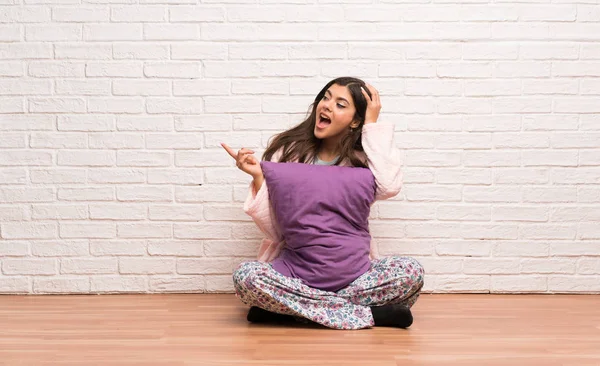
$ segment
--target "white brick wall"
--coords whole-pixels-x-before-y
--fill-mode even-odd
[[[263,151],[270,136],[300,121],[317,91],[330,79],[347,74],[364,78],[381,91],[383,107],[380,119],[396,123],[396,140],[404,155],[405,185],[400,196],[373,206],[371,231],[383,255],[407,255],[417,257],[426,268],[426,292],[600,292],[600,6],[594,0],[529,1],[346,1],[169,0],[108,1],[0,0],[0,293],[67,293],[232,291],[231,272],[237,263],[253,257],[262,235],[242,210],[249,180],[218,145],[222,141]]]

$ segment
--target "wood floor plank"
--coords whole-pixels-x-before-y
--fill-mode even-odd
[[[341,331],[301,324],[290,326],[249,324],[245,319],[247,309],[232,295],[202,294],[157,294],[139,295],[0,296],[0,365],[298,365],[558,365],[600,365],[600,295],[521,295],[423,294],[413,309],[415,321],[410,329],[378,328],[353,331]]]

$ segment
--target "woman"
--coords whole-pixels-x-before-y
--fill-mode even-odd
[[[260,163],[253,155],[254,151],[243,148],[236,152],[222,144],[240,169],[253,177],[248,197],[244,205],[244,211],[251,216],[259,228],[267,237],[262,242],[257,261],[244,262],[234,271],[233,278],[236,292],[242,301],[251,307],[248,317],[248,321],[259,322],[294,317],[307,319],[334,329],[358,329],[379,326],[409,327],[413,321],[410,309],[417,299],[423,284],[423,268],[415,259],[404,257],[378,258],[374,245],[365,259],[371,262],[367,269],[354,272],[340,288],[319,287],[319,282],[310,286],[302,275],[291,277],[285,266],[294,265],[298,270],[293,273],[302,273],[302,267],[312,265],[297,260],[293,263],[281,263],[287,249],[269,201],[269,193]],[[394,124],[377,122],[381,105],[378,93],[373,87],[356,78],[342,77],[328,82],[315,98],[310,115],[301,124],[276,136],[265,151],[262,160],[283,163],[288,162],[368,168],[373,174],[377,183],[376,200],[384,200],[398,195],[402,184],[400,153],[393,143]],[[339,268],[344,274],[353,269]]]

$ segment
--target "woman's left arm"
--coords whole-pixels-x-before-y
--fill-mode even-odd
[[[396,196],[401,190],[403,178],[401,152],[395,145],[394,140],[394,124],[388,123],[377,122],[381,105],[378,92],[375,88],[368,84],[367,85],[371,94],[371,98],[363,89],[363,94],[367,100],[367,106],[365,122],[362,131],[361,139],[364,150],[367,157],[369,167],[373,173],[377,182],[376,200],[384,200]]]
[[[377,184],[376,200],[384,200],[396,196],[401,190],[403,177],[401,155],[400,151],[394,144],[393,138],[394,132],[394,125],[390,123],[383,123],[379,122],[364,125],[362,132],[362,143],[368,162],[369,167],[375,177]]]

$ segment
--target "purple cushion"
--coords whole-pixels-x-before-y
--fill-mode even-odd
[[[308,286],[329,291],[336,291],[346,286],[370,268],[369,252],[371,239],[368,221],[371,206],[375,200],[376,183],[372,172],[366,168],[315,165],[299,163],[279,163],[262,161],[261,165],[269,193],[269,199],[286,244],[279,257],[272,262],[273,268],[280,273],[287,276],[300,279]]]

